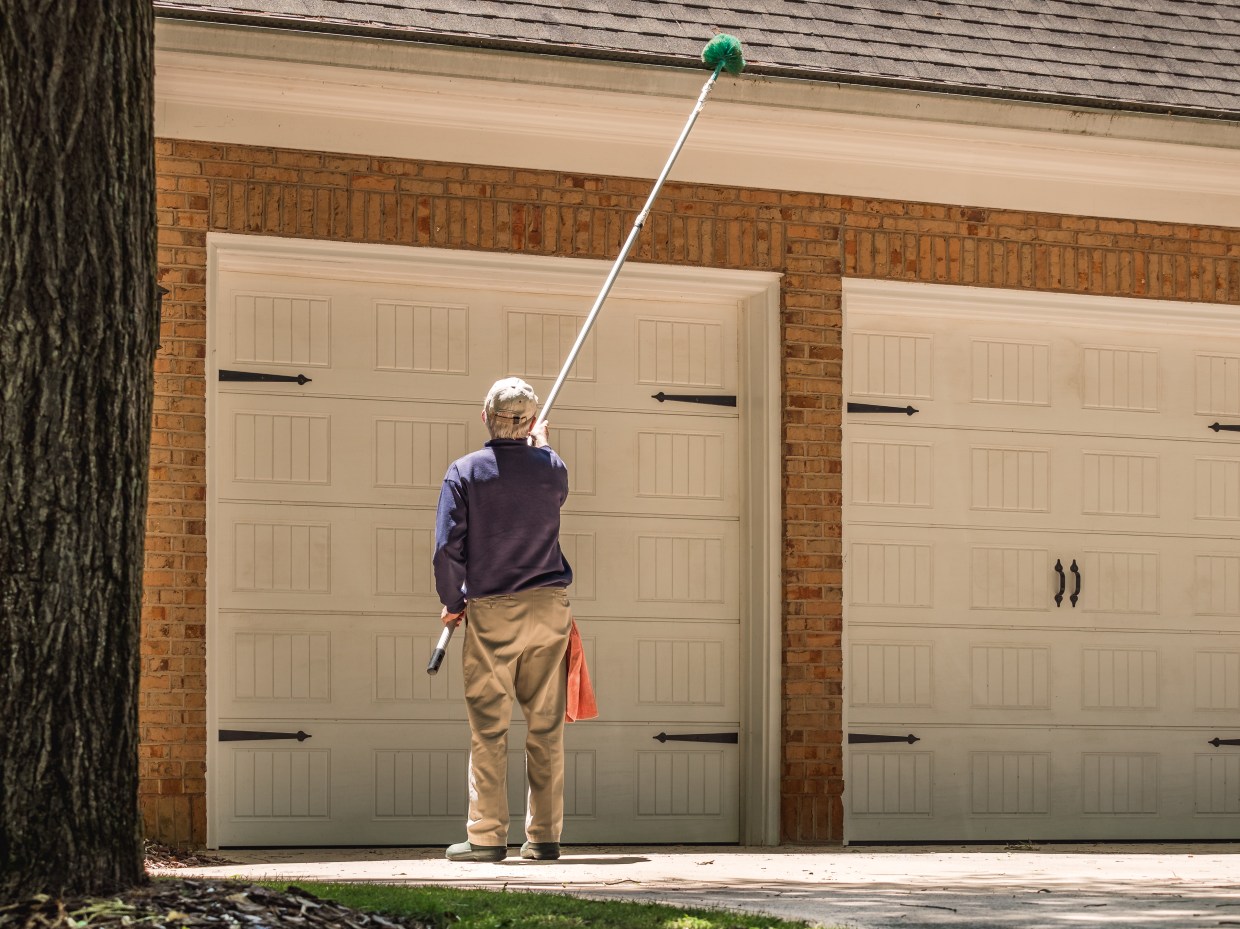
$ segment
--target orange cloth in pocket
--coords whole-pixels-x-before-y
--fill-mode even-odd
[[[591,683],[581,639],[575,620],[572,621],[566,660],[568,665],[567,686],[566,721],[570,722],[580,720],[597,718],[599,714],[594,691]]]

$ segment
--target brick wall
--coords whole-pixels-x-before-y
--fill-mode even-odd
[[[630,260],[783,273],[783,508],[784,540],[782,837],[790,843],[837,842],[842,832],[841,627],[841,284],[844,276],[1136,297],[1240,304],[1240,230],[672,183],[667,185]],[[652,181],[163,140],[157,146],[160,279],[168,290],[157,371],[143,640],[142,797],[148,836],[173,845],[205,842],[205,242],[207,230],[613,260]]]

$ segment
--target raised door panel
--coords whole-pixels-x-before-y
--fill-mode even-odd
[[[593,815],[566,816],[565,839],[577,842],[689,842],[720,843],[735,842],[739,831],[739,744],[671,741],[660,742],[655,737],[661,732],[701,731],[697,726],[667,727],[644,723],[617,723],[607,727],[585,722],[570,724],[566,732],[566,750],[595,752],[598,804]],[[734,725],[719,727],[734,732]]]
[[[404,846],[448,843],[459,839],[467,810],[468,729],[464,723],[344,722],[320,721],[311,726],[306,741],[223,742],[217,753],[219,820],[228,837],[226,845],[286,845],[310,847],[349,844]],[[738,830],[739,748],[732,744],[657,742],[649,726],[599,727],[585,722],[569,724],[565,740],[565,829],[575,842],[733,842]],[[510,839],[519,841],[524,807],[520,752],[513,750],[509,757]],[[269,719],[221,720],[221,729],[239,725],[260,731],[279,731],[284,721]],[[524,744],[524,726],[518,721],[510,732],[510,745]]]
[[[1115,328],[1076,326],[1037,330],[1023,323],[947,318],[919,318],[851,313],[846,399],[860,402],[910,404],[919,412],[909,420],[928,425],[1010,430],[1014,424],[1021,430],[1089,435],[1136,435],[1201,440],[1209,437],[1208,425],[1218,419],[1239,418],[1240,340],[1185,333],[1171,340],[1162,334]],[[855,413],[849,421],[885,423],[894,418],[883,414]]]
[[[437,611],[383,616],[327,612],[299,613],[220,611],[217,638],[223,648],[216,677],[216,705],[221,716],[239,718],[250,716],[280,717],[300,721],[316,719],[459,720],[465,719],[459,643],[454,641],[438,675],[427,675],[425,669],[440,630]]]
[[[845,504],[852,520],[898,524],[938,524],[981,528],[1077,531],[1102,530],[1131,535],[1176,533],[1203,537],[1228,535],[1228,525],[1240,523],[1240,453],[1208,443],[1134,438],[1048,434],[1015,435],[991,431],[933,428],[910,424],[850,423],[844,449]]]
[[[482,446],[487,437],[481,421],[463,403],[455,406],[395,401],[378,405],[355,400],[326,397],[292,397],[231,393],[220,397],[217,404],[217,493],[220,499],[367,505],[383,504],[435,506],[445,471],[453,460]]]
[[[379,405],[348,399],[230,394],[219,399],[218,493],[221,499],[435,507],[446,468],[458,458],[482,447],[488,437],[482,423],[468,406],[394,401]],[[739,491],[736,418],[686,415],[660,418],[622,413],[601,414],[567,410],[557,417],[548,437],[569,468],[570,496],[565,512],[653,513],[729,517],[735,513]]]
[[[429,284],[340,281],[232,273],[217,327],[218,367],[306,375],[312,382],[293,389],[301,394],[457,401],[467,399],[479,407],[491,382],[504,375],[523,376],[544,398],[571,350],[592,303],[593,295],[454,288]],[[737,394],[736,305],[612,297],[583,345],[557,402],[557,408],[651,410],[653,393]]]
[[[983,741],[968,727],[922,726],[915,729],[919,742],[852,745],[848,756],[844,802],[848,834],[854,840],[884,841],[930,839],[979,840],[1067,840],[1105,836],[1112,839],[1231,839],[1240,823],[1240,804],[1233,803],[1240,751],[1211,750],[1207,732],[1139,727],[1079,730],[1026,727],[990,730]],[[869,734],[904,736],[909,728],[886,726]]]
[[[851,623],[887,622],[970,626],[1126,629],[1153,631],[1214,630],[1231,633],[1240,632],[1235,608],[1232,554],[1225,539],[1149,535],[1137,538],[1111,533],[958,529],[927,526],[896,526],[857,522],[852,525],[845,551],[846,602]]]
[[[1133,632],[1062,628],[965,627],[942,624],[857,623],[850,628],[847,644],[848,671],[846,693],[850,728],[867,725],[937,725],[948,719],[969,720],[978,727],[1049,724],[1065,726],[1199,725],[1224,714],[1240,697],[1240,638],[1188,632]],[[1202,716],[1201,710],[1219,711]]]
[[[465,813],[468,730],[466,723],[315,721],[305,724],[306,741],[221,742],[216,753],[219,810],[215,814],[229,845],[271,845],[316,846],[345,844],[410,845],[455,841],[459,837]],[[240,722],[222,718],[219,727],[278,731],[288,725],[278,719],[249,718]]]
[[[739,658],[735,623],[678,624],[672,616],[665,622],[638,622],[633,620],[585,619],[578,621],[599,705],[600,719],[589,725],[606,727],[614,722],[647,721],[653,725],[652,736],[666,727],[670,732],[691,723],[710,723],[709,731],[736,731],[739,714]]]
[[[564,513],[588,513],[734,518],[739,497],[737,419],[708,415],[687,415],[668,417],[632,414],[601,414],[569,410],[557,413],[549,439],[570,470],[570,495]]]

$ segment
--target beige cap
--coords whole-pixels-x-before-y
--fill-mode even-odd
[[[495,382],[488,393],[483,407],[488,419],[506,419],[518,424],[533,419],[537,412],[539,401],[532,387],[520,378],[508,377]]]

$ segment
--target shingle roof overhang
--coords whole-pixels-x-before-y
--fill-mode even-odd
[[[695,58],[577,45],[530,42],[479,35],[424,31],[415,29],[202,8],[191,9],[165,5],[156,0],[154,9],[158,18],[238,25],[281,30],[489,50],[666,67],[702,69],[702,63]],[[1055,94],[860,75],[813,69],[774,66],[748,62],[745,74],[818,83],[871,87],[989,99],[1029,102],[1078,109],[1088,109],[1226,121],[1240,124],[1240,114],[1229,110],[1152,104],[1084,96]]]

